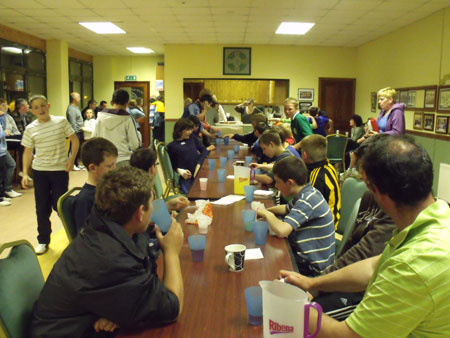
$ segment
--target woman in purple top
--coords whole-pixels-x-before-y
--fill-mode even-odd
[[[397,98],[397,94],[395,89],[388,87],[382,89],[378,91],[378,102],[381,109],[380,115],[377,120],[378,127],[380,132],[388,134],[405,134],[405,124],[404,109],[405,105],[402,103],[396,103]],[[370,132],[374,134],[378,132]]]

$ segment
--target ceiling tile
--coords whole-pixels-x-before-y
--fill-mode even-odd
[[[11,1],[13,0],[0,0],[0,6],[1,6],[5,8],[17,8],[15,9],[24,8],[43,8],[45,7],[36,1],[32,0],[17,0]]]
[[[77,0],[79,1],[87,8],[106,8],[104,9],[111,8],[127,8],[127,6],[120,0]]]

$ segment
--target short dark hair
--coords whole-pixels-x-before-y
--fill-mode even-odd
[[[305,137],[301,142],[301,150],[305,152],[311,160],[313,162],[317,162],[325,160],[327,157],[327,140],[324,136],[317,134],[313,134]]]
[[[152,195],[152,186],[150,176],[140,169],[129,166],[125,166],[112,170],[103,176],[96,188],[95,199],[95,204],[100,213],[108,219],[121,225],[125,225],[140,206],[143,205],[145,210],[148,210],[149,202]]]
[[[201,122],[197,116],[195,115],[190,115],[186,118],[189,119],[194,125],[195,126],[201,127],[199,126],[201,126]]]
[[[375,185],[382,194],[386,194],[395,202],[400,205],[413,206],[426,198],[431,192],[433,180],[433,169],[431,160],[428,154],[422,146],[416,143],[412,137],[405,135],[391,135],[384,137],[379,134],[371,137],[375,139],[367,148],[363,157],[362,168],[370,184]]]
[[[214,101],[212,96],[213,95],[205,94],[200,97],[199,101],[202,102],[206,101],[211,104],[215,102]]]
[[[308,174],[306,166],[302,160],[294,156],[288,156],[276,162],[273,167],[273,174],[280,178],[285,183],[289,178],[295,181],[297,185],[301,186],[307,184]]]
[[[93,99],[92,99],[88,101],[87,106],[89,107],[91,104],[96,103],[97,103],[97,101]]]
[[[352,116],[351,116],[350,120],[353,120],[354,121],[356,126],[359,127],[363,125],[363,121],[361,117],[362,116],[360,116],[356,114]]]
[[[256,131],[260,134],[262,134],[269,128],[266,123],[262,122],[259,122],[255,124],[254,131]]]
[[[193,129],[194,127],[194,125],[192,121],[186,118],[182,118],[178,120],[177,121],[174,126],[173,135],[173,139],[176,140],[181,137],[181,135],[184,130]]]
[[[103,100],[101,101],[100,102],[100,106],[104,104],[107,104],[107,102]]]
[[[112,98],[112,102],[116,104],[123,105],[127,104],[129,101],[129,94],[126,90],[122,89],[118,89],[114,91]]]
[[[92,164],[98,165],[104,161],[105,155],[118,157],[118,150],[116,146],[110,141],[104,138],[100,137],[94,137],[84,142],[81,148],[81,159],[85,167],[89,170],[89,165]]]
[[[317,114],[319,113],[319,108],[317,107],[310,107],[309,110],[310,115],[314,117],[318,115]]]
[[[255,124],[261,122],[267,124],[267,118],[265,114],[261,113],[253,113],[252,115],[251,113],[250,120],[252,124]]]
[[[282,143],[283,145],[286,140],[286,137],[284,131],[278,126],[272,126],[271,128],[270,126],[268,130],[271,132],[276,133],[279,135],[281,141],[281,145]]]
[[[268,145],[272,142],[275,146],[279,146],[283,143],[281,143],[281,139],[278,132],[274,131],[269,128],[268,130],[264,131],[264,132],[259,139],[259,143],[261,144]]]
[[[155,165],[157,157],[155,151],[152,150],[154,149],[148,148],[141,148],[136,150],[132,153],[132,154],[130,158],[130,165],[145,171],[148,172],[150,168],[154,165]]]

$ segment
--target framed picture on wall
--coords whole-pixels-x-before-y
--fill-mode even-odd
[[[437,116],[436,119],[436,129],[435,131],[436,133],[447,134],[448,130],[449,121],[449,117],[447,116]]]
[[[423,123],[423,128],[424,130],[433,131],[434,129],[434,121],[435,115],[433,114],[424,114]]]
[[[251,48],[243,48],[235,47],[231,48],[225,47],[223,49],[223,75],[251,75]]]
[[[407,101],[406,106],[409,107],[416,107],[416,91],[414,90],[411,90],[407,91]]]
[[[300,102],[299,105],[300,111],[308,111],[309,109],[312,105],[312,103],[310,102]]]
[[[414,115],[413,128],[418,130],[422,130],[423,128],[423,113],[421,112],[415,112]]]
[[[450,85],[446,85],[448,86],[441,86],[439,87],[438,106],[438,112],[441,112],[450,113]]]
[[[314,89],[312,88],[299,88],[298,91],[298,100],[301,101],[313,101],[314,99]]]
[[[376,112],[377,102],[377,93],[375,92],[371,92],[371,112],[375,113]]]
[[[424,101],[424,107],[427,108],[433,108],[434,110],[436,103],[436,89],[427,89],[425,90]]]

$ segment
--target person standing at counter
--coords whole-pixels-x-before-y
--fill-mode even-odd
[[[241,114],[241,119],[242,123],[247,124],[251,123],[251,118],[252,114],[263,113],[259,108],[255,107],[253,98],[249,98],[249,99],[240,104],[235,107],[235,111],[236,111]]]

